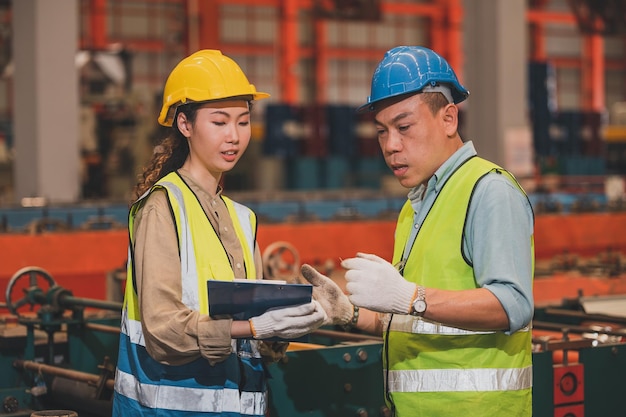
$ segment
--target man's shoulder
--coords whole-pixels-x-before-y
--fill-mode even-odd
[[[515,180],[513,176],[503,175],[504,171],[494,170],[487,172],[478,182],[475,188],[483,188],[487,190],[495,192],[499,192],[513,190],[517,193],[521,193],[521,191],[517,185]]]

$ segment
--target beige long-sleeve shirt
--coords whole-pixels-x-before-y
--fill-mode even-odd
[[[181,268],[178,250],[177,234],[165,191],[156,191],[151,194],[142,208],[138,211],[134,223],[134,257],[139,304],[146,347],[149,354],[156,360],[165,364],[178,365],[190,362],[200,357],[205,357],[211,364],[225,359],[231,352],[231,319],[212,320],[209,316],[187,308],[182,302]],[[245,278],[243,251],[235,232],[224,201],[220,198],[221,188],[215,195],[211,195],[202,189],[182,168],[179,173],[198,197],[202,206],[219,237],[231,261],[236,278]],[[258,280],[262,277],[262,261],[258,245],[255,249],[255,262]]]

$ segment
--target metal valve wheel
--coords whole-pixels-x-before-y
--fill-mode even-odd
[[[278,241],[268,245],[262,255],[263,260],[264,278],[268,279],[292,281],[297,279],[299,275],[300,265],[300,257],[298,252],[293,245],[284,241]]]
[[[37,267],[24,267],[16,272],[10,280],[6,289],[6,307],[11,313],[19,317],[19,308],[29,303],[31,311],[37,303],[33,296],[34,294],[43,293],[45,294],[51,287],[56,286],[56,282],[48,272],[41,268]],[[20,287],[24,293],[23,297],[13,300],[18,297],[12,293]]]

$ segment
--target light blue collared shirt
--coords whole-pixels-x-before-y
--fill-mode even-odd
[[[533,274],[532,269],[533,257],[530,243],[534,228],[534,218],[532,208],[526,196],[504,176],[491,172],[479,181],[472,196],[467,216],[463,244],[463,255],[473,264],[474,276],[478,285],[491,291],[499,300],[508,315],[511,334],[531,323],[534,309],[532,286]],[[406,254],[441,188],[456,169],[468,158],[477,154],[472,142],[468,141],[458,150],[438,169],[425,186],[422,184],[412,189],[408,196],[414,211],[414,226],[405,250]]]

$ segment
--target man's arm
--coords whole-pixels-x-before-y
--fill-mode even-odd
[[[529,202],[525,195],[502,174],[491,173],[478,183],[469,210],[463,245],[464,253],[473,265],[475,278],[479,286],[490,291],[500,303],[507,316],[508,322],[506,329],[513,332],[527,326],[532,319],[534,307],[532,288],[533,284],[533,275],[534,255],[532,247],[534,224],[533,212]]]

